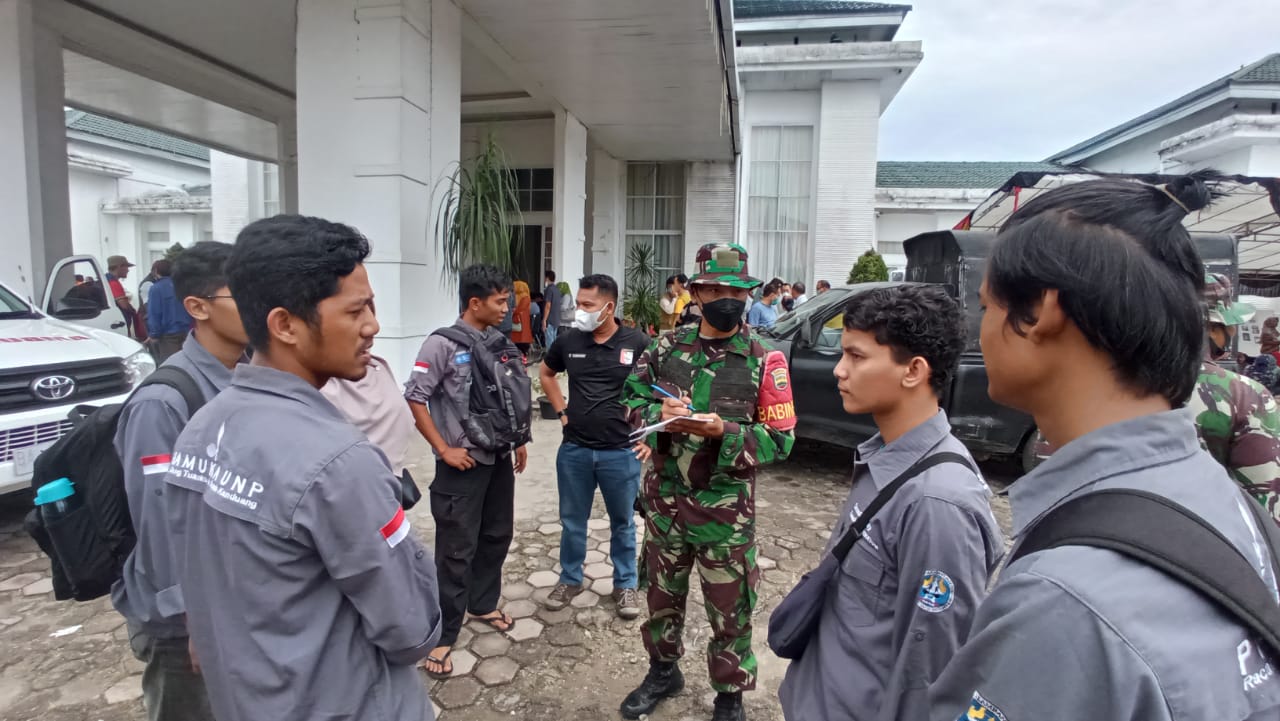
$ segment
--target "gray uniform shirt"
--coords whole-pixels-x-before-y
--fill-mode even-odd
[[[470,350],[438,335],[431,335],[424,342],[405,386],[405,399],[428,406],[433,420],[446,443],[451,447],[466,448],[477,463],[492,465],[497,461],[494,452],[476,448],[466,436],[461,423],[461,414],[470,406],[465,385],[472,371]],[[476,338],[481,337],[479,332],[459,319],[454,325]],[[498,333],[491,328],[484,333]]]
[[[180,393],[173,388],[157,384],[141,388],[121,411],[113,444],[121,462],[130,513],[137,537],[137,544],[125,562],[121,578],[112,589],[113,604],[124,617],[154,638],[182,638],[187,634],[172,552],[172,543],[163,501],[164,478],[175,442],[189,420],[189,411]],[[187,337],[180,352],[168,359],[164,365],[177,367],[187,372],[201,391],[206,403],[231,383],[232,372],[200,345],[192,334]]]
[[[440,635],[440,613],[433,556],[414,536],[397,499],[397,483],[384,456],[314,388],[293,374],[244,364],[236,370],[231,386],[197,414],[179,436],[172,458],[165,497],[174,537],[190,634],[203,671],[214,715],[221,721],[431,719],[432,709],[415,663],[430,652]]]
[[[978,474],[955,463],[937,465],[905,484],[878,512],[845,560],[828,597],[817,630],[802,658],[791,664],[779,693],[788,721],[821,721],[911,718],[925,710],[926,687],[966,639],[975,612],[985,592],[988,577],[1004,554],[1003,537],[989,507],[989,488]],[[859,446],[853,487],[832,535],[827,553],[884,487],[924,456],[946,451],[970,457],[963,444],[952,436],[946,415],[942,411],[886,446],[879,435]]]
[[[1006,568],[978,612],[970,637],[931,689],[931,718],[941,721],[971,718],[1045,721],[1194,720],[1280,719],[1280,685],[1273,663],[1250,632],[1195,591],[1163,573],[1111,550],[1069,545],[1029,555]],[[1053,508],[1079,493],[1110,488],[1133,488],[1158,493],[1195,512],[1216,527],[1257,569],[1267,585],[1276,586],[1269,553],[1237,486],[1218,463],[1201,449],[1191,417],[1184,411],[1170,411],[1114,424],[1072,441],[1010,489],[1016,544],[1031,524]]]

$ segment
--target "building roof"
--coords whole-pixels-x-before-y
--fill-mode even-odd
[[[1022,172],[1049,172],[1066,170],[1062,166],[1043,162],[918,162],[882,161],[877,164],[876,188],[963,188],[992,189],[1000,187],[1015,174]]]
[[[873,2],[866,2],[858,0],[734,0],[734,15],[736,19],[750,19],[818,15],[852,15],[900,12],[905,13],[912,9],[911,5]]]
[[[1054,161],[1074,155],[1093,146],[1103,143],[1132,129],[1154,120],[1178,108],[1214,94],[1235,85],[1260,84],[1273,84],[1280,83],[1280,53],[1274,53],[1195,90],[1173,101],[1112,128],[1052,156],[1047,160]]]
[[[210,156],[208,148],[189,141],[110,118],[76,110],[65,110],[65,124],[68,129],[150,149],[163,151],[198,160],[208,161]]]

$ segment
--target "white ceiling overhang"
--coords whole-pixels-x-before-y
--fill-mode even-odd
[[[726,70],[721,31],[727,28],[729,64],[732,60],[732,21],[725,9],[730,0],[456,0],[463,13],[462,114],[464,118],[548,117],[557,110],[568,110],[588,128],[593,142],[621,159],[732,159],[735,149],[732,100],[737,80]],[[251,123],[231,120],[217,105],[273,123],[291,111],[295,87],[296,3],[292,0],[43,0],[37,4],[45,21],[62,32],[75,56],[68,60],[68,86],[71,103],[247,155],[270,158],[278,152]],[[203,109],[219,117],[212,125],[196,122],[201,109],[192,97],[213,101]],[[183,110],[159,112],[157,106],[172,107],[176,100]],[[231,137],[237,122],[244,137]],[[113,88],[123,93],[117,98],[107,96]],[[179,98],[168,91],[186,93],[191,98]]]

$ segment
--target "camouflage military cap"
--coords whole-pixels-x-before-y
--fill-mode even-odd
[[[699,250],[695,260],[698,266],[697,272],[690,280],[690,285],[697,284],[722,285],[738,288],[752,289],[762,284],[761,280],[751,277],[748,272],[748,252],[741,246],[736,244],[718,243],[704,244]]]
[[[1206,275],[1202,297],[1206,307],[1208,321],[1234,327],[1246,322],[1252,318],[1256,311],[1251,305],[1233,301],[1234,290],[1230,279],[1222,274],[1214,273]]]

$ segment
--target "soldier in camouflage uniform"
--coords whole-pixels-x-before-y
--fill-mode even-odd
[[[756,686],[756,659],[752,650],[752,620],[759,574],[756,563],[754,486],[756,467],[785,459],[792,448],[795,416],[785,355],[771,350],[741,322],[746,295],[762,282],[747,275],[747,251],[734,244],[707,244],[697,252],[699,271],[689,285],[702,311],[702,320],[663,335],[646,349],[624,387],[624,402],[636,427],[691,414],[709,422],[677,421],[641,441],[637,455],[653,458],[640,496],[647,527],[642,555],[641,583],[646,589],[650,616],[641,633],[652,664],[644,681],[621,705],[622,716],[631,720],[652,712],[659,702],[684,688],[677,662],[683,654],[682,636],[691,570],[696,563],[713,632],[707,652],[711,685],[718,693],[713,721],[745,720],[740,693]],[[654,384],[683,399],[676,402],[651,389]]]
[[[1230,279],[1218,273],[1206,277],[1204,297],[1207,308],[1209,340],[1209,357],[1202,363],[1196,389],[1187,405],[1192,411],[1202,444],[1210,454],[1224,466],[1235,480],[1254,495],[1273,517],[1280,521],[1280,417],[1275,399],[1269,391],[1252,379],[1224,369],[1212,360],[1220,356],[1234,334],[1236,327],[1253,317],[1253,309],[1244,304],[1233,303]]]

